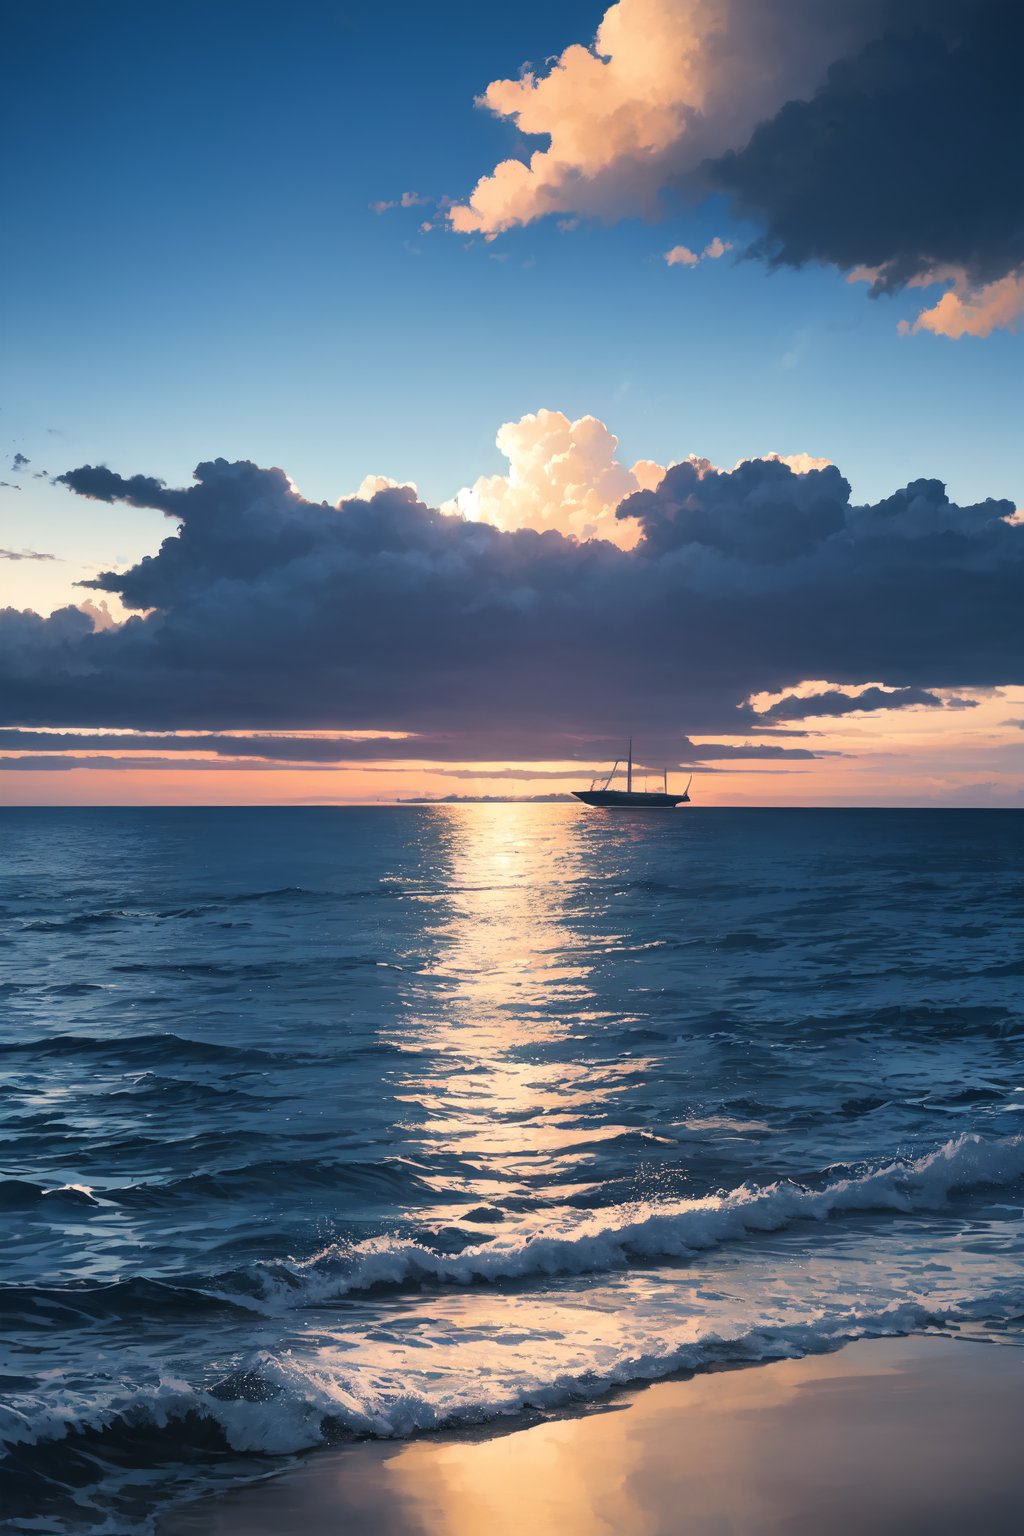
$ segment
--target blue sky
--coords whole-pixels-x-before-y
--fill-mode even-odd
[[[22,452],[51,474],[87,460],[184,482],[199,459],[247,457],[283,466],[310,497],[335,499],[371,471],[413,480],[432,502],[503,466],[493,440],[498,425],[542,406],[599,416],[619,436],[624,460],[706,454],[720,464],[766,450],[823,454],[840,464],[860,499],[874,499],[921,473],[945,478],[957,499],[1024,495],[1019,430],[1021,340],[1002,331],[983,340],[897,335],[896,322],[920,308],[913,295],[873,301],[829,267],[775,272],[732,256],[691,269],[666,267],[661,255],[671,244],[745,238],[720,200],[647,221],[584,225],[565,233],[548,219],[484,243],[440,230],[419,234],[424,207],[373,213],[368,204],[406,192],[462,198],[497,159],[524,149],[516,130],[473,105],[488,82],[594,34],[600,5],[340,4],[127,3],[58,4],[46,0],[9,9],[5,116],[21,147],[8,175],[6,231],[0,249],[4,344],[0,453]],[[0,489],[4,545],[43,547],[74,562],[132,560],[167,528],[155,513],[75,506],[63,490],[29,479],[19,493]],[[30,578],[23,563],[1,572],[9,602]]]

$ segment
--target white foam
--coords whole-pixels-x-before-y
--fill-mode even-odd
[[[973,1187],[1005,1184],[1024,1177],[1024,1135],[995,1140],[968,1133],[915,1160],[890,1162],[872,1171],[836,1180],[817,1190],[786,1180],[763,1187],[743,1185],[727,1193],[697,1199],[627,1204],[597,1213],[560,1212],[556,1225],[549,1210],[531,1221],[503,1227],[493,1240],[446,1255],[420,1244],[387,1237],[371,1239],[347,1248],[332,1246],[292,1267],[288,1281],[267,1273],[264,1280],[264,1300],[271,1305],[294,1305],[329,1300],[376,1286],[415,1283],[463,1285],[528,1277],[585,1273],[622,1267],[632,1259],[685,1258],[752,1234],[778,1231],[800,1221],[821,1222],[845,1212],[908,1212],[941,1208],[954,1192]]]
[[[777,1323],[763,1317],[752,1327],[732,1333],[697,1331],[682,1318],[663,1332],[621,1318],[616,1327],[568,1331],[521,1341],[505,1361],[500,1343],[463,1337],[438,1346],[419,1369],[386,1371],[372,1353],[353,1357],[344,1349],[324,1347],[305,1355],[261,1353],[248,1362],[245,1373],[210,1393],[170,1380],[157,1387],[121,1391],[93,1401],[68,1393],[60,1402],[23,1399],[20,1411],[6,1410],[0,1418],[0,1439],[12,1445],[64,1439],[78,1432],[107,1433],[116,1438],[120,1425],[171,1430],[188,1414],[216,1422],[232,1450],[242,1454],[286,1455],[314,1447],[347,1432],[394,1439],[459,1423],[483,1423],[530,1409],[554,1409],[603,1395],[618,1386],[656,1380],[683,1371],[700,1371],[714,1365],[756,1363],[828,1351],[859,1338],[901,1335],[946,1322],[1015,1317],[1024,1312],[1024,1286],[936,1306],[920,1297],[876,1307],[832,1308]]]
[[[716,1364],[760,1361],[829,1349],[856,1337],[911,1332],[938,1321],[1012,1317],[1024,1314],[1024,1283],[1008,1285],[997,1275],[979,1289],[969,1269],[945,1280],[927,1264],[890,1281],[889,1300],[881,1304],[874,1283],[842,1299],[811,1284],[784,1300],[731,1298],[708,1309],[706,1285],[694,1276],[705,1313],[700,1316],[674,1284],[646,1309],[613,1307],[600,1311],[558,1291],[545,1313],[543,1294],[524,1292],[520,1311],[509,1311],[510,1297],[495,1296],[492,1320],[479,1316],[480,1294],[451,1297],[436,1320],[425,1312],[418,1331],[380,1326],[362,1334],[315,1332],[319,1343],[256,1355],[212,1393],[172,1380],[153,1388],[127,1385],[90,1397],[54,1389],[44,1398],[23,1397],[0,1410],[0,1440],[10,1445],[61,1440],[85,1430],[117,1437],[121,1424],[173,1428],[189,1413],[217,1422],[233,1450],[282,1455],[315,1445],[339,1430],[395,1437],[460,1421],[481,1422],[530,1407],[554,1408],[614,1387]],[[632,1258],[683,1257],[753,1234],[853,1211],[909,1212],[940,1208],[957,1189],[1005,1184],[1024,1176],[1024,1137],[990,1141],[971,1134],[949,1142],[930,1155],[831,1182],[816,1191],[786,1182],[690,1201],[624,1207],[598,1215],[565,1215],[556,1229],[522,1227],[454,1256],[384,1238],[295,1267],[291,1284],[266,1278],[291,1306],[354,1292],[376,1283],[427,1280],[457,1286],[480,1281],[622,1268]]]

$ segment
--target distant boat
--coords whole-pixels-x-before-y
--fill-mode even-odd
[[[609,787],[623,760],[617,759],[610,773],[601,781],[593,780],[588,790],[573,792],[575,798],[590,806],[609,809],[669,809],[690,801],[688,792],[692,778],[688,779],[687,785],[682,794],[673,794],[668,791],[667,770],[663,773],[663,791],[633,790],[633,769],[632,740],[630,738],[626,763],[626,790],[614,789]]]

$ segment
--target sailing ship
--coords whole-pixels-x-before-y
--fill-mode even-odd
[[[669,793],[667,769],[663,774],[663,787],[662,791],[633,790],[633,764],[632,741],[630,737],[626,762],[626,790],[610,788],[611,783],[623,759],[617,759],[610,772],[603,780],[593,779],[589,790],[573,791],[575,798],[590,806],[609,809],[666,809],[673,808],[682,803],[689,803],[689,790],[692,774],[682,794]]]

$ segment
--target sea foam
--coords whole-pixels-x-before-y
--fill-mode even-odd
[[[801,1221],[822,1222],[848,1212],[908,1212],[938,1209],[959,1190],[1008,1184],[1024,1177],[1024,1135],[992,1140],[973,1133],[957,1137],[918,1159],[888,1161],[875,1169],[842,1177],[815,1188],[786,1179],[763,1187],[745,1184],[731,1191],[695,1199],[625,1204],[596,1214],[549,1210],[511,1227],[504,1225],[490,1242],[468,1246],[454,1254],[438,1252],[426,1245],[386,1235],[348,1246],[330,1245],[302,1263],[280,1264],[252,1273],[259,1299],[271,1306],[319,1303],[381,1286],[418,1284],[465,1285],[540,1276],[572,1275],[619,1268],[633,1260],[684,1259],[753,1234],[779,1231]]]
[[[91,1397],[72,1392],[22,1398],[0,1407],[1,1454],[17,1458],[19,1448],[51,1441],[101,1456],[121,1443],[129,1447],[143,1434],[168,1435],[167,1453],[188,1456],[190,1444],[210,1449],[209,1432],[237,1454],[286,1455],[356,1435],[395,1438],[454,1425],[482,1424],[529,1410],[554,1411],[601,1397],[616,1388],[724,1365],[743,1365],[830,1351],[856,1339],[899,1335],[954,1323],[1009,1320],[1024,1315],[1024,1284],[975,1298],[933,1303],[923,1296],[884,1305],[818,1309],[802,1318],[762,1319],[746,1330],[695,1329],[681,1321],[660,1331],[625,1319],[611,1337],[603,1326],[523,1341],[525,1347],[510,1352],[488,1346],[487,1364],[482,1367],[472,1340],[458,1339],[439,1345],[419,1370],[386,1371],[372,1352],[352,1355],[344,1347],[285,1353],[260,1352],[206,1391],[169,1378],[154,1386],[108,1390]]]

